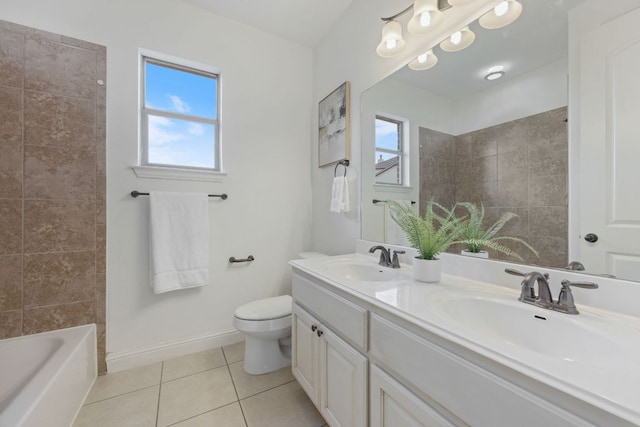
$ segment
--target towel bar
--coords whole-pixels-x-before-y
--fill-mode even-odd
[[[130,194],[133,198],[137,198],[139,196],[147,196],[150,194],[147,192],[140,192],[135,190],[130,193]],[[222,200],[226,200],[229,196],[225,193],[219,195],[213,194],[209,194],[208,197],[218,197],[222,199]]]
[[[347,171],[348,166],[350,165],[350,161],[347,159],[343,160],[338,161],[334,169],[334,177],[337,177],[337,174],[336,176],[338,166],[341,165],[344,167],[344,177],[346,177]]]
[[[255,260],[255,258],[251,255],[244,259],[237,259],[234,257],[233,256],[229,258],[229,263],[237,263],[250,262]]]
[[[373,203],[375,204],[387,202],[385,200],[373,199]],[[417,203],[415,201],[411,201],[411,204],[414,205]]]

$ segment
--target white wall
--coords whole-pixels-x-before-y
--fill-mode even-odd
[[[236,307],[253,299],[285,293],[291,289],[287,261],[311,246],[311,191],[309,170],[312,97],[312,50],[175,0],[2,0],[0,19],[81,39],[107,46],[107,350],[110,370],[124,357],[146,349],[161,349],[155,356],[164,357],[171,352],[189,351],[189,344],[208,345],[217,338],[235,341],[232,317]],[[221,122],[224,163],[227,177],[220,183],[137,178],[131,170],[138,156],[138,51],[140,47],[215,66],[221,70]],[[211,227],[210,286],[155,296],[148,285],[148,198],[133,199],[128,194],[133,189],[143,191],[155,190],[229,193],[228,201],[211,200]],[[247,257],[250,253],[257,259],[251,264],[231,266],[226,262],[230,256]]]
[[[448,11],[446,21],[438,31],[427,37],[412,36],[405,31],[406,49],[400,56],[392,58],[381,58],[376,55],[375,48],[379,42],[382,23],[380,18],[393,15],[407,7],[407,2],[400,0],[354,0],[331,31],[314,50],[314,82],[313,87],[314,109],[314,122],[317,126],[317,103],[347,79],[351,82],[351,121],[352,131],[350,179],[352,183],[351,188],[358,188],[360,179],[361,139],[360,99],[362,92],[389,75],[416,56],[437,43],[449,34],[477,18],[501,0],[479,0],[469,6],[454,8]],[[329,213],[329,204],[333,168],[318,168],[317,157],[318,141],[317,132],[314,128],[312,135],[311,164],[313,196],[313,249],[330,254],[346,253],[355,251],[355,241],[360,235],[359,194],[352,194],[352,212],[345,214]],[[409,16],[407,15],[400,19],[404,26]]]

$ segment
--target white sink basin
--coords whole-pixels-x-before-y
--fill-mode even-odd
[[[435,310],[446,322],[450,322],[468,332],[489,338],[503,345],[514,346],[562,361],[598,365],[616,363],[628,364],[640,359],[640,350],[637,345],[630,346],[629,337],[636,335],[635,343],[640,342],[640,331],[589,314],[570,315],[540,308],[514,300],[503,299],[499,297],[471,295],[454,295],[442,299]]]
[[[335,276],[341,279],[345,279],[355,281],[372,282],[383,282],[397,280],[399,276],[399,269],[393,269],[380,266],[372,262],[349,259],[332,259],[323,263],[323,267],[328,274]]]

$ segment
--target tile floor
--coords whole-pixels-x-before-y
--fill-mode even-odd
[[[194,427],[199,426],[216,427],[319,427],[327,425],[292,375],[289,367],[272,373],[256,376],[246,374],[243,369],[244,342],[232,345],[184,356],[159,363],[98,377],[75,422],[73,427],[118,427],[167,426]]]

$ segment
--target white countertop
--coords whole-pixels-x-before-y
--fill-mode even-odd
[[[377,266],[377,257],[361,254],[344,255],[290,261],[292,266],[380,309],[395,315],[417,326],[548,385],[640,426],[640,319],[599,309],[578,305],[580,315],[570,315],[540,308],[517,301],[520,290],[445,274],[439,283],[422,283],[411,279],[411,266],[403,264],[401,269],[392,271],[398,277],[391,281],[356,281],[334,274],[326,266],[331,263],[353,263]],[[490,307],[489,311],[479,312],[477,322],[472,312],[477,306]],[[533,329],[523,324],[520,334],[513,334],[521,320],[535,325]],[[534,317],[543,319],[544,324],[535,323]],[[573,341],[567,348],[566,340]],[[515,318],[509,323],[511,314]]]

